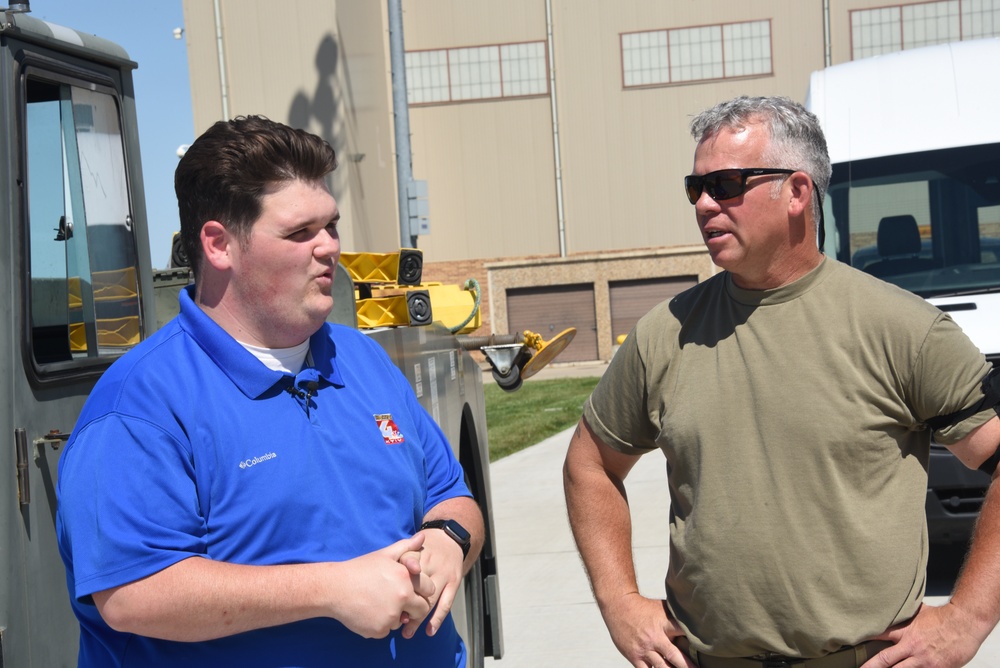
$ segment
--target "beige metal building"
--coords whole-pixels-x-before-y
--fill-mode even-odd
[[[500,333],[530,329],[546,338],[572,325],[579,331],[560,361],[609,359],[615,341],[653,304],[714,273],[680,184],[691,167],[694,145],[686,124],[700,110],[732,96],[781,94],[804,102],[810,73],[827,65],[917,46],[1000,34],[1000,0],[940,0],[888,4],[890,0],[763,0],[741,3],[724,0],[403,0],[403,18],[414,177],[429,182],[430,234],[418,238],[425,257],[425,279],[453,282],[475,277],[483,287],[486,329]],[[385,0],[293,0],[279,4],[257,0],[183,0],[196,134],[220,118],[256,113],[322,134],[335,147],[342,162],[331,183],[343,213],[342,236],[345,249],[384,252],[399,248],[387,4]]]

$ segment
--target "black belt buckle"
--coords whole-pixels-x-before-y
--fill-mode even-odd
[[[792,668],[793,663],[787,659],[774,657],[776,658],[769,658],[761,660],[762,668]]]

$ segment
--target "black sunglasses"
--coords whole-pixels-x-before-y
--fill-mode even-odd
[[[703,190],[715,201],[731,199],[742,195],[747,188],[747,179],[754,176],[782,174],[789,175],[798,170],[759,168],[743,168],[741,169],[727,169],[715,171],[702,175],[689,175],[684,178],[684,183],[688,199],[692,204],[696,204]]]

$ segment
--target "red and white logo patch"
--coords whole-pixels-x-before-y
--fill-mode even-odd
[[[404,438],[392,418],[391,414],[375,414],[374,418],[386,445],[392,445],[404,442]]]

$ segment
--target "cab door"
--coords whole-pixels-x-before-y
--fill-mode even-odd
[[[89,392],[103,370],[143,338],[145,329],[129,160],[139,161],[128,154],[123,125],[130,120],[119,70],[34,46],[10,44],[16,60],[16,140],[10,145],[16,155],[18,196],[10,221],[17,270],[12,292],[18,302],[12,327],[11,420],[16,488],[4,495],[9,517],[4,555],[7,591],[3,591],[2,665],[33,666],[76,666],[79,627],[72,613],[56,537],[56,491],[59,458]]]

